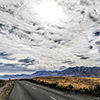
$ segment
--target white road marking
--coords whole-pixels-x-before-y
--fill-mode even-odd
[[[36,88],[32,87],[32,89],[36,90]]]
[[[57,100],[57,99],[51,96],[50,97],[51,99],[56,100]]]
[[[27,86],[29,85],[27,84],[26,84]]]
[[[62,95],[63,93],[58,91],[54,91],[57,93]]]

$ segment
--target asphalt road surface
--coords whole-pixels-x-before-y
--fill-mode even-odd
[[[53,89],[43,86],[36,84],[26,81],[15,81],[14,83],[14,87],[8,99],[9,100],[100,100],[100,99],[92,97],[79,94],[75,94],[63,92]]]

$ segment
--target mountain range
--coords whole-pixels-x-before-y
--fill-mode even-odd
[[[37,71],[34,73],[29,75],[25,74],[21,74],[11,75],[4,75],[0,76],[0,79],[15,79],[28,78],[40,77],[47,76],[57,76],[57,74],[61,71]]]
[[[27,78],[41,77],[48,76],[66,76],[81,77],[91,77],[100,78],[100,67],[86,67],[83,66],[79,67],[71,67],[61,71],[37,71],[34,73],[29,75],[25,74],[21,74],[20,76],[19,74],[13,75],[4,75],[0,76],[0,79],[7,79],[11,78],[12,79]]]
[[[83,66],[79,67],[71,67],[64,70],[58,73],[57,76],[67,76],[80,77],[95,77],[99,78],[100,76],[100,67],[86,67]]]

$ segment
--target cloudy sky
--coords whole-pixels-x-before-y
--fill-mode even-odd
[[[8,74],[21,73],[33,73],[34,71],[43,70],[58,70],[63,68],[62,66],[70,67],[79,66],[100,66],[100,0],[0,0],[0,74],[5,74],[10,73]]]

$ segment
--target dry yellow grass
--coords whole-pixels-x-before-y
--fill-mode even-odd
[[[50,83],[54,83],[58,82],[58,86],[62,86],[65,87],[69,85],[69,84],[74,85],[72,86],[76,89],[85,88],[94,87],[96,85],[100,85],[100,79],[98,78],[89,78],[75,77],[54,77],[50,76],[48,77],[41,77],[33,78],[33,80],[37,80],[38,82],[38,80]]]
[[[13,82],[12,82],[8,84],[8,86],[3,89],[1,94],[0,95],[0,100],[7,100],[8,97],[10,92],[11,92],[12,89],[14,84]]]

